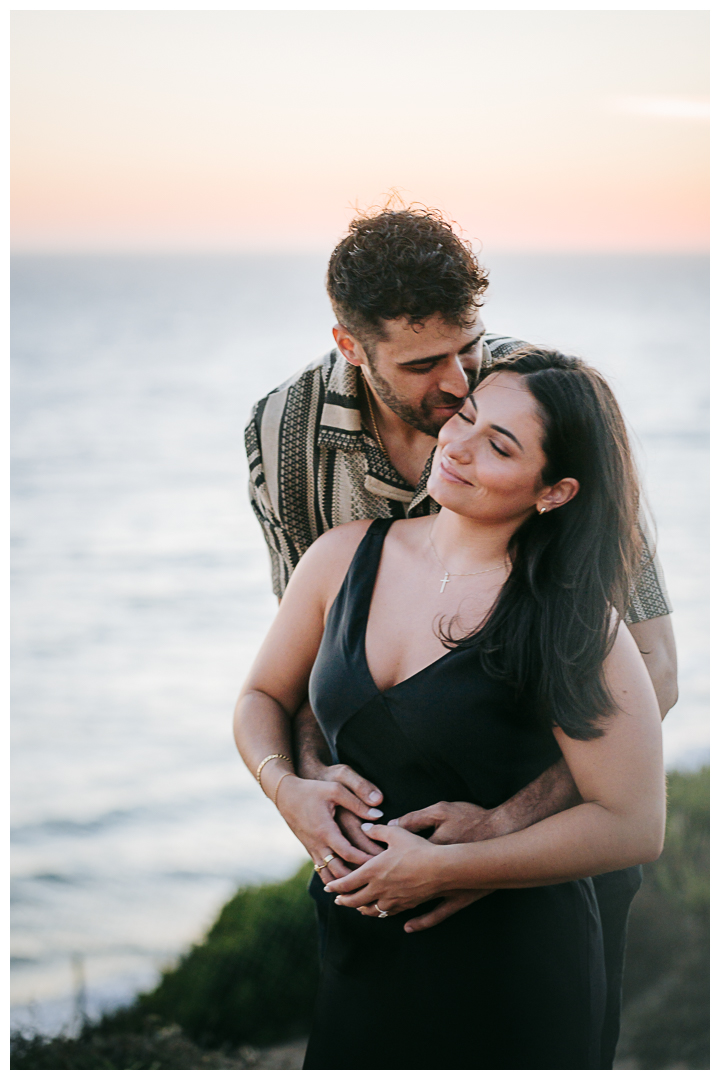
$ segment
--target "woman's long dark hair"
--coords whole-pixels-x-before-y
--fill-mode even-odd
[[[477,646],[485,673],[512,683],[520,697],[534,704],[545,724],[558,724],[571,738],[588,739],[602,735],[602,718],[609,716],[615,707],[603,676],[603,665],[618,632],[618,619],[627,613],[632,585],[639,568],[642,540],[638,525],[639,485],[625,426],[616,398],[600,374],[576,358],[541,348],[525,347],[489,367],[482,378],[501,371],[519,374],[535,399],[544,425],[543,448],[547,462],[541,480],[549,486],[566,477],[577,479],[580,486],[574,499],[544,515],[534,512],[514,534],[510,547],[513,568],[488,618],[476,631],[458,641],[449,630],[442,635],[446,643]]]

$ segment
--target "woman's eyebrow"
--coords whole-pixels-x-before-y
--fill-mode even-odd
[[[524,448],[515,435],[510,431],[496,424],[490,424],[489,426],[494,430],[508,437],[518,446],[520,450],[524,452]],[[477,415],[477,406],[474,400],[474,393],[468,395],[466,401],[472,402],[473,407]]]
[[[509,438],[518,446],[521,451],[524,451],[524,447],[513,433],[507,429],[495,424],[488,425],[493,429],[503,434]]]

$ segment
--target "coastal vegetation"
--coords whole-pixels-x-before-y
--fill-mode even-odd
[[[13,1035],[12,1069],[235,1069],[264,1067],[257,1048],[298,1038],[309,1030],[318,975],[317,941],[313,905],[306,891],[311,867],[307,864],[286,882],[241,889],[225,906],[203,942],[193,947],[172,969],[165,972],[155,990],[139,996],[133,1004],[84,1027],[76,1038]],[[619,1069],[709,1068],[709,768],[693,773],[672,772],[668,777],[668,820],[664,853],[656,863],[646,866],[644,884],[633,904],[629,926],[623,1026],[618,1054]]]

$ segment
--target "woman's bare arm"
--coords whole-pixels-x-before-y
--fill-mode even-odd
[[[264,759],[276,754],[261,768],[261,786],[274,802],[315,862],[321,862],[331,852],[353,863],[363,863],[369,856],[356,848],[344,837],[334,820],[335,808],[343,806],[367,820],[382,814],[371,809],[343,785],[297,778],[292,761],[290,719],[306,699],[309,676],[322,638],[326,614],[369,523],[360,522],[334,529],[319,539],[302,558],[291,579],[273,623],[239,695],[234,717],[234,734],[238,750],[253,776]],[[338,871],[347,869],[338,864]]]
[[[382,908],[398,911],[454,889],[531,887],[552,884],[618,869],[657,858],[663,846],[665,793],[659,709],[650,678],[627,628],[622,624],[606,666],[606,677],[618,709],[605,723],[603,737],[586,741],[571,739],[557,728],[556,737],[584,802],[513,834],[481,842],[437,846],[396,827],[371,826],[367,831],[372,838],[388,845],[388,849],[328,889],[343,894],[339,902],[354,907],[379,901]]]

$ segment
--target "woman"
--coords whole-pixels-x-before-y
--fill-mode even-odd
[[[301,560],[237,705],[236,738],[242,756],[319,866],[363,863],[325,886],[335,897],[306,1068],[597,1069],[604,996],[602,940],[591,876],[651,860],[660,854],[664,825],[664,783],[658,706],[643,661],[622,619],[638,557],[636,477],[619,408],[603,379],[577,359],[530,348],[496,365],[441,432],[428,489],[442,508],[438,517],[348,524],[323,535]],[[299,779],[292,771],[289,722],[309,689],[311,704],[335,757],[375,782],[384,793],[386,821],[441,800],[473,802],[490,808],[507,800],[563,755],[584,802],[520,832],[480,843],[438,846],[395,826],[367,823],[363,827],[385,850],[361,859],[343,840],[330,851],[322,833],[329,806],[344,804],[364,818],[374,815],[343,787]],[[462,889],[489,894],[427,932],[407,934],[401,911],[418,917],[433,901]]]

